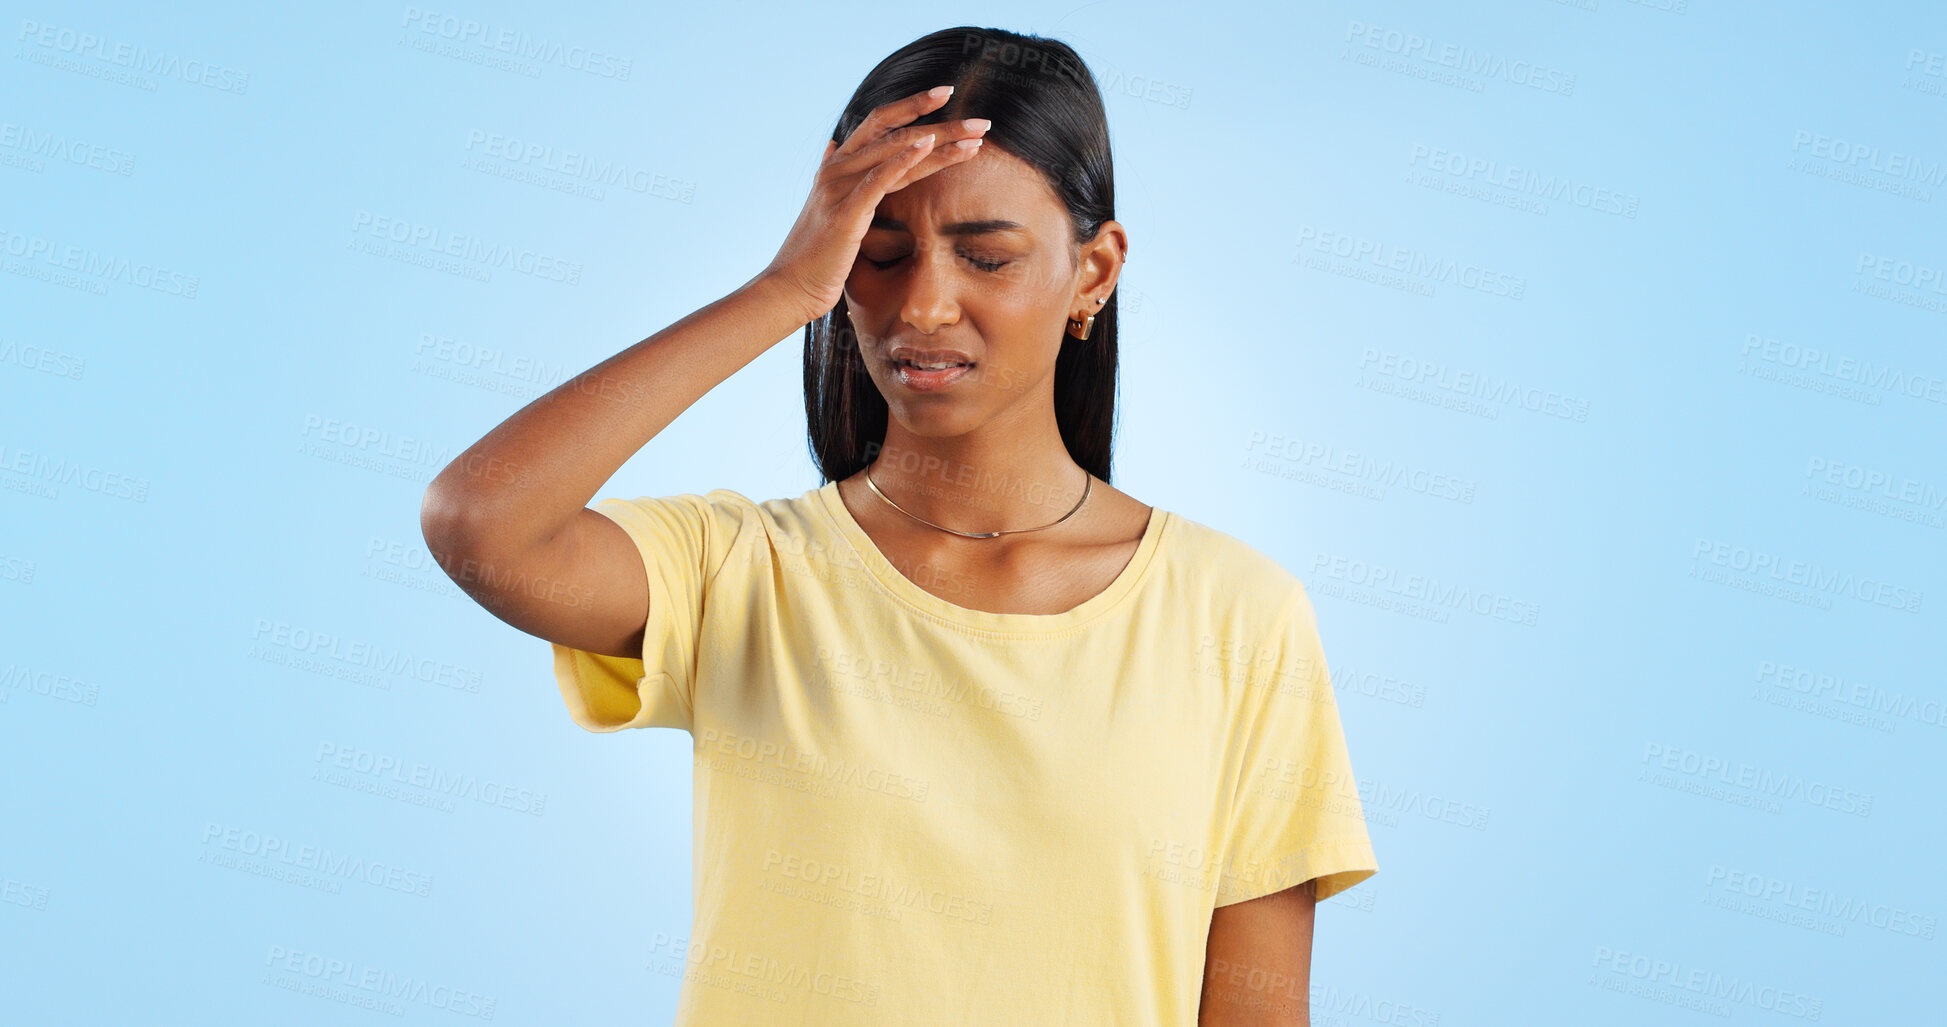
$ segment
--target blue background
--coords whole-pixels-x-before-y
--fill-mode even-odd
[[[877,60],[922,33],[969,21],[1058,36],[1083,53],[1106,92],[1131,259],[1124,277],[1118,487],[1259,546],[1312,591],[1382,872],[1320,908],[1311,993],[1315,1024],[1878,1023],[1937,1008],[1941,868],[1947,524],[1947,19],[1940,7],[1600,1],[1450,5],[1378,1],[1295,5],[1025,4],[809,6],[335,5],[333,10],[184,11],[99,3],[15,6],[0,31],[0,844],[0,999],[14,1023],[416,1022],[669,1022],[680,984],[651,959],[689,931],[689,737],[673,730],[593,736],[568,721],[543,641],[506,627],[451,586],[419,538],[420,493],[445,462],[533,397],[744,282],[776,253],[844,99]],[[795,334],[706,396],[599,493],[795,495],[820,483],[806,453]],[[333,964],[427,983],[427,995],[371,1012],[316,993]],[[374,236],[381,218],[502,247],[513,259],[424,267],[430,248]],[[510,141],[632,169],[608,186],[507,156]],[[565,48],[554,61],[500,53],[422,10]],[[375,672],[334,654],[406,652],[420,674]],[[325,850],[364,873],[304,871]]]

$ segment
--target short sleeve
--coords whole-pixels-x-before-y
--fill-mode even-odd
[[[754,511],[752,502],[734,491],[719,489],[704,495],[601,499],[591,508],[619,524],[632,539],[643,562],[650,594],[641,655],[633,658],[608,656],[552,643],[554,674],[572,720],[589,731],[608,732],[640,727],[692,729],[699,634],[711,595],[711,584],[725,564],[738,533]]]
[[[1225,840],[1223,871],[1214,903],[1219,906],[1261,897],[1317,877],[1316,898],[1324,900],[1373,876],[1378,870],[1311,604],[1301,585],[1294,584],[1294,597],[1270,640],[1276,658],[1264,662],[1272,669],[1253,675],[1240,725],[1245,734],[1237,748],[1242,753]]]

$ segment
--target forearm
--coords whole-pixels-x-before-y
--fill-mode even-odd
[[[804,323],[802,303],[768,276],[761,274],[735,290],[569,380],[520,409],[455,458],[429,483],[421,517],[456,544],[460,538],[490,534],[497,549],[539,546],[565,527],[625,462],[704,395]]]

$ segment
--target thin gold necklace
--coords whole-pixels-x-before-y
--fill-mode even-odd
[[[1080,500],[1062,517],[1048,524],[1031,528],[1011,529],[989,532],[965,532],[939,525],[903,509],[880,489],[872,479],[868,468],[865,474],[865,478],[869,487],[895,509],[934,528],[964,537],[981,539],[997,537],[1004,534],[1041,530],[1063,522],[1079,510],[1089,496],[1092,489],[1093,475],[1085,471],[1086,478],[1084,492]]]

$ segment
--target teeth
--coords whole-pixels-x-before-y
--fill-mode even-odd
[[[957,362],[950,361],[924,362],[906,360],[904,363],[922,370],[942,370],[966,365]]]

